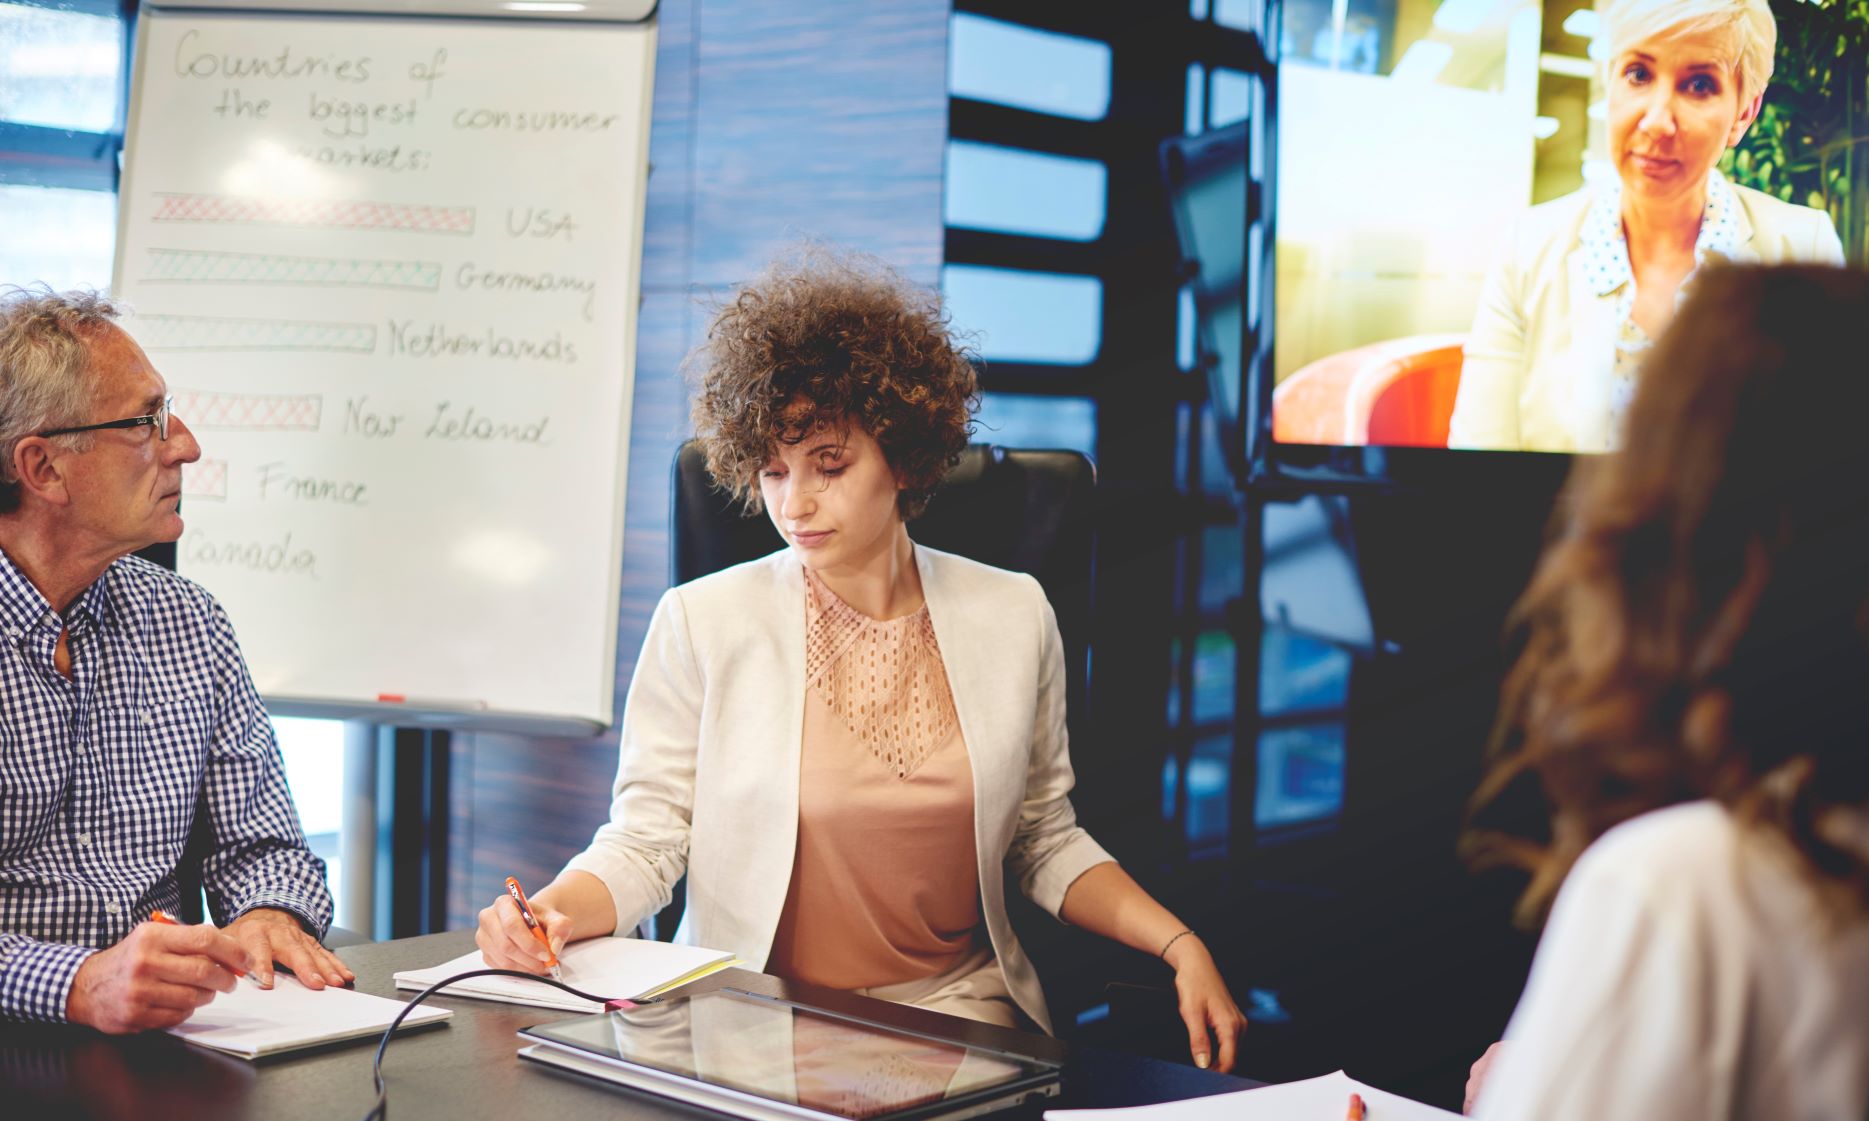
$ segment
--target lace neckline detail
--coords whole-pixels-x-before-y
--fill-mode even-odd
[[[806,569],[807,630],[806,649],[806,683],[881,764],[906,781],[958,727],[957,716],[928,608],[890,620],[873,620],[840,599],[810,569]]]

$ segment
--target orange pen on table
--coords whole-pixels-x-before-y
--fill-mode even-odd
[[[1365,1121],[1368,1115],[1366,1104],[1359,1094],[1351,1093],[1345,1121]]]
[[[562,981],[562,970],[556,955],[551,946],[549,938],[530,907],[525,895],[518,882],[514,877],[508,876],[505,881],[505,888],[517,906],[524,921],[531,932],[541,943],[549,956],[547,964],[554,980]]]

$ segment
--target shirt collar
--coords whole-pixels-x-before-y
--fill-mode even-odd
[[[0,628],[24,631],[38,626],[56,614],[45,597],[4,550],[0,548]],[[116,565],[114,561],[98,579],[77,596],[66,613],[66,623],[83,616],[95,624],[101,624],[111,618],[113,601],[109,588]]]
[[[1591,292],[1598,296],[1607,296],[1633,281],[1621,219],[1621,180],[1615,178],[1595,193],[1579,235]],[[1736,257],[1741,243],[1738,200],[1730,185],[1716,169],[1708,172],[1707,199],[1695,248],[1696,268],[1715,255],[1730,259]]]

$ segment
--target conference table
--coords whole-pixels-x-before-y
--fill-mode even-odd
[[[167,1119],[286,1121],[361,1118],[375,1101],[370,1072],[376,1037],[250,1062],[191,1046],[164,1032],[113,1038],[75,1027],[0,1023],[0,1117],[159,1121]],[[454,1010],[448,1024],[398,1035],[384,1061],[390,1116],[400,1121],[429,1119],[598,1118],[638,1121],[694,1121],[707,1111],[540,1067],[517,1057],[517,1030],[567,1016],[565,1012],[437,995],[430,1001]],[[1257,1083],[1177,1064],[1064,1042],[848,994],[814,989],[746,970],[727,970],[696,982],[685,991],[730,987],[853,1011],[903,1028],[1062,1062],[1061,1095],[1040,1106],[1020,1106],[997,1115],[1012,1121],[1036,1121],[1041,1108],[1139,1105],[1252,1088]],[[472,932],[458,931],[346,948],[340,952],[365,993],[406,998],[393,987],[393,972],[436,965],[472,950]]]

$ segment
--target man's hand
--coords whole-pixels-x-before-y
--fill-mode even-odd
[[[168,1027],[184,1022],[200,1006],[211,1001],[217,992],[229,992],[249,967],[249,952],[225,933],[208,926],[174,926],[145,921],[120,942],[85,959],[75,975],[67,1001],[66,1018],[115,1035]]]
[[[304,929],[296,917],[285,911],[269,908],[256,908],[245,913],[225,928],[225,934],[237,941],[250,957],[255,980],[263,987],[272,987],[274,963],[291,970],[305,987],[317,990],[328,984],[341,986],[354,980],[354,974]]]

